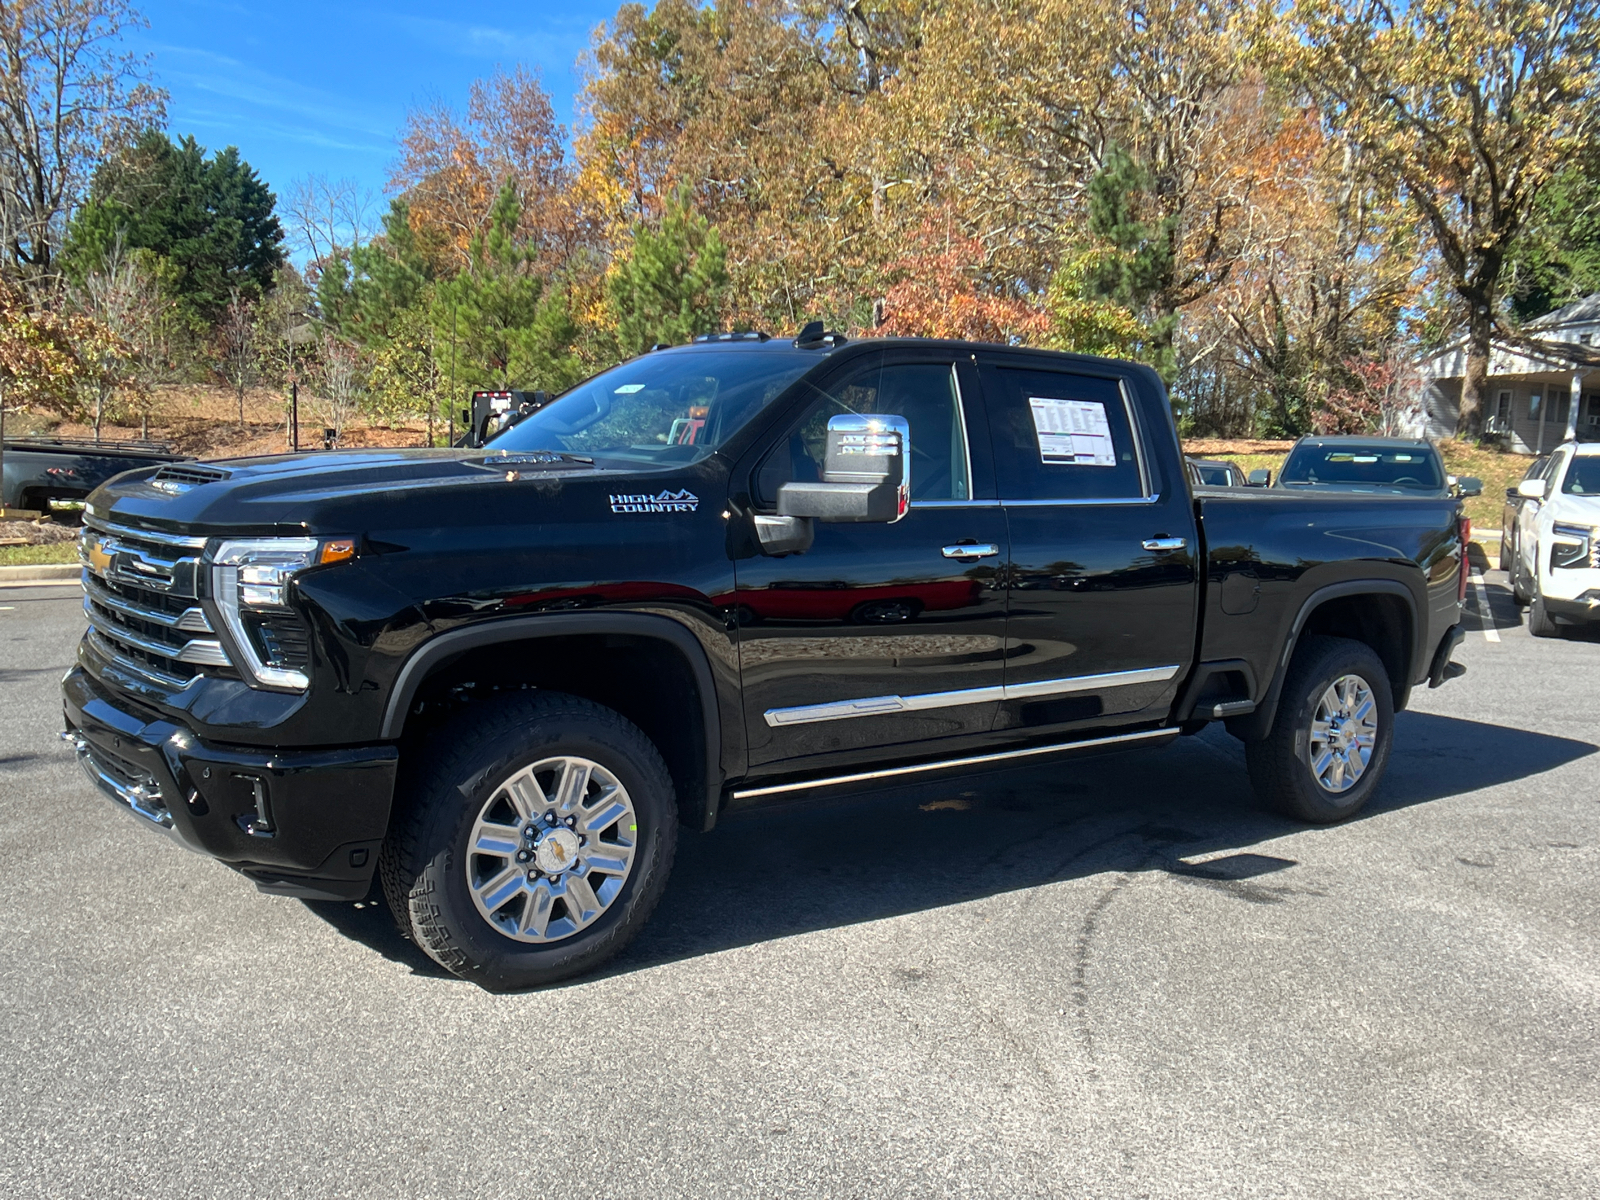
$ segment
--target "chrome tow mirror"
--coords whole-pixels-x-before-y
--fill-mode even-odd
[[[827,522],[892,523],[904,518],[909,508],[910,476],[910,426],[904,417],[884,414],[840,414],[829,419],[822,482],[788,482],[779,487],[777,507],[780,517],[808,518]]]

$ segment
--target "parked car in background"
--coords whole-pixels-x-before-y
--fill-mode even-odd
[[[5,438],[0,456],[0,503],[6,508],[52,513],[75,512],[94,488],[126,470],[188,460],[192,457],[175,453],[166,443],[133,440],[101,441],[38,437]]]
[[[1522,480],[1517,489],[1526,502],[1517,515],[1515,551],[1511,564],[1512,587],[1520,602],[1529,604],[1528,629],[1536,637],[1557,636],[1563,626],[1578,626],[1600,621],[1600,443],[1565,443],[1553,452],[1543,474]]]
[[[1540,502],[1521,494],[1520,483],[1543,477],[1551,460],[1551,455],[1540,455],[1532,461],[1518,485],[1506,489],[1500,529],[1502,534],[1499,561],[1499,568],[1514,576],[1513,566],[1516,556],[1516,538],[1520,515],[1524,508],[1530,506],[1536,507]],[[1519,602],[1525,605],[1529,602],[1527,597],[1519,597]]]
[[[1244,472],[1234,463],[1223,460],[1206,460],[1186,455],[1185,461],[1191,483],[1195,486],[1218,487],[1237,487],[1248,486]]]
[[[1279,473],[1276,487],[1301,490],[1312,489],[1357,493],[1444,497],[1463,497],[1481,495],[1482,481],[1474,477],[1454,478],[1447,473],[1438,450],[1428,440],[1353,436],[1315,436],[1300,438],[1292,448]]]

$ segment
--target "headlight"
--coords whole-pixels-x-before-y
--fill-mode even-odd
[[[347,539],[327,541],[310,538],[271,538],[223,542],[213,558],[212,593],[225,625],[243,660],[239,665],[257,686],[302,692],[309,686],[309,632],[287,603],[287,586],[295,574],[311,566],[352,558],[355,544]]]
[[[1551,569],[1589,568],[1600,565],[1597,561],[1595,531],[1592,527],[1564,522],[1555,522],[1552,527],[1553,540],[1551,547]]]

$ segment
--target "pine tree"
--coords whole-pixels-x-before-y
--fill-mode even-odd
[[[517,238],[521,211],[514,183],[507,182],[496,198],[487,232],[471,240],[468,270],[438,285],[431,311],[442,344],[452,346],[457,364],[456,379],[481,387],[562,389],[579,379],[582,369],[571,348],[578,332],[563,294],[546,294],[545,283],[532,269],[537,249]]]
[[[682,343],[717,326],[728,285],[725,247],[716,229],[694,209],[687,189],[679,188],[667,200],[658,231],[642,223],[635,226],[629,250],[614,265],[607,280],[606,293],[621,350],[626,355],[642,353],[655,343]]]
[[[274,213],[275,196],[233,146],[210,155],[189,135],[175,145],[160,131],[150,130],[124,154],[102,165],[95,175],[89,199],[70,224],[62,262],[70,279],[79,284],[102,264],[111,246],[119,241],[127,250],[147,249],[171,263],[176,272],[175,293],[190,320],[212,326],[222,320],[236,291],[252,302],[269,290],[275,273],[284,262],[282,229]]]

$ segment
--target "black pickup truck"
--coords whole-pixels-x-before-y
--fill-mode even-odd
[[[282,895],[351,900],[367,895],[375,870],[402,929],[443,966],[494,990],[536,986],[591,967],[626,943],[647,918],[667,882],[680,822],[707,831],[730,809],[831,789],[1165,742],[1219,719],[1243,742],[1260,799],[1309,822],[1348,818],[1372,795],[1411,688],[1451,677],[1465,577],[1459,500],[1190,488],[1164,388],[1142,365],[957,341],[846,340],[810,327],[794,340],[733,333],[651,352],[583,383],[476,449],[352,452],[186,464],[120,477],[91,496],[81,547],[88,628],[63,687],[67,732],[91,778],[126,810]]]
[[[188,460],[190,456],[176,454],[164,443],[141,440],[102,441],[36,436],[6,438],[0,445],[0,507],[41,512],[77,508],[97,486],[123,471]]]

